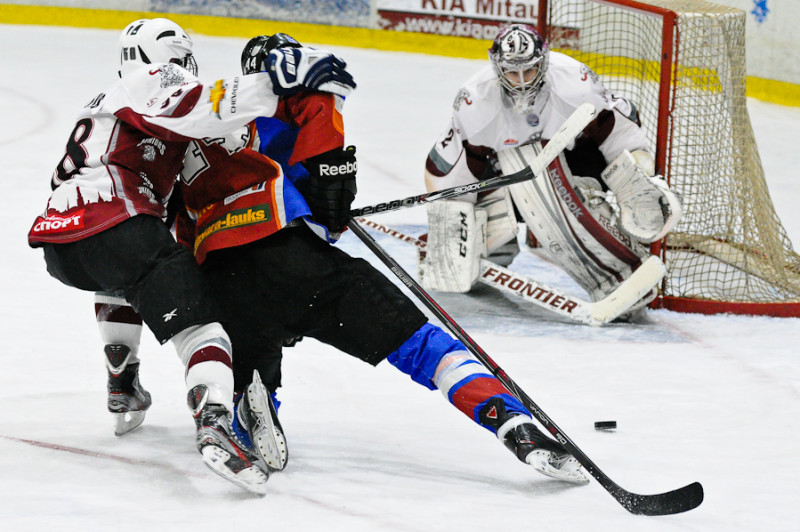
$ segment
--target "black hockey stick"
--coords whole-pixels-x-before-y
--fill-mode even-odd
[[[643,495],[630,492],[622,488],[601,471],[593,461],[577,447],[574,443],[453,319],[367,232],[356,220],[349,220],[348,227],[398,278],[469,350],[472,354],[526,406],[536,418],[567,450],[625,509],[634,514],[653,516],[673,514],[688,511],[700,505],[703,500],[703,489],[700,483],[696,482],[673,491],[650,495]]]
[[[538,155],[528,162],[528,167],[514,174],[498,176],[479,182],[449,188],[351,210],[349,215],[356,217],[383,212],[387,212],[444,199],[449,199],[473,192],[483,192],[518,183],[532,179],[543,172],[547,167],[583,130],[595,118],[596,110],[590,103],[584,103],[575,110],[546,144]]]
[[[451,199],[466,194],[476,192],[483,192],[533,179],[536,174],[528,167],[514,174],[498,176],[479,182],[458,186],[381,203],[351,210],[349,215],[356,217],[372,214],[392,211],[445,199]]]

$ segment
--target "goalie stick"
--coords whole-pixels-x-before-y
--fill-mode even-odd
[[[571,114],[538,155],[528,160],[528,167],[519,172],[507,175],[498,176],[479,182],[449,188],[351,210],[349,215],[356,217],[383,212],[387,212],[444,199],[449,199],[473,192],[483,192],[532,179],[542,173],[547,167],[583,130],[594,118],[596,114],[596,109],[592,104],[584,103]]]
[[[545,285],[483,258],[480,259],[480,272],[477,278],[480,282],[504,292],[520,297],[526,301],[564,318],[586,325],[599,326],[613,321],[648,293],[663,277],[666,271],[662,261],[657,256],[651,256],[636,269],[633,274],[608,295],[599,301],[591,302],[569,295],[558,289]],[[423,249],[427,247],[426,242],[365,218],[359,218],[357,221],[376,230]]]
[[[606,490],[627,510],[634,514],[652,516],[665,515],[686,512],[702,504],[704,493],[700,483],[695,482],[678,489],[663,493],[648,495],[638,494],[625,490],[608,477],[534,402],[444,310],[367,232],[357,221],[352,219],[347,223],[350,229],[393,273],[469,350],[475,357],[527,407],[537,419],[598,482]]]

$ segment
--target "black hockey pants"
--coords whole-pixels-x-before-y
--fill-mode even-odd
[[[224,315],[222,322],[232,341],[235,363],[234,371],[237,390],[251,381],[253,368],[258,368],[265,385],[272,391],[280,385],[280,362],[282,341],[286,338],[307,335],[375,366],[392,353],[426,322],[427,318],[395,285],[363,259],[353,257],[317,237],[304,225],[284,229],[268,237],[246,245],[211,252],[202,267]]]
[[[138,215],[100,233],[76,242],[61,244],[43,243],[45,261],[50,275],[69,286],[88,291],[119,292],[134,307],[162,345],[186,327],[220,321],[210,290],[191,252],[186,248],[176,243],[165,224],[158,218],[147,215]]]

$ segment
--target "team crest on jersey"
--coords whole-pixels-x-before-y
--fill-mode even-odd
[[[511,138],[507,138],[503,143],[504,145],[509,146],[517,145],[520,142],[515,139]]]
[[[537,114],[533,113],[526,115],[526,121],[529,126],[534,127],[538,126],[540,122],[540,118]]]
[[[453,105],[454,110],[458,111],[460,109],[462,102],[468,105],[472,105],[471,95],[465,88],[460,89],[455,98]]]
[[[157,72],[160,74],[160,85],[162,89],[171,86],[180,85],[184,83],[185,79],[183,74],[184,70],[171,63],[168,63],[159,68]]]
[[[157,155],[164,155],[167,146],[160,140],[155,138],[145,138],[136,145],[143,148],[143,152],[142,156],[143,160],[150,162],[154,161]]]

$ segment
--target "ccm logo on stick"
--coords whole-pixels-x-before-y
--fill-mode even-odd
[[[357,170],[357,162],[350,162],[339,165],[335,165],[321,164],[319,168],[320,175],[325,176],[330,176],[354,174]]]

